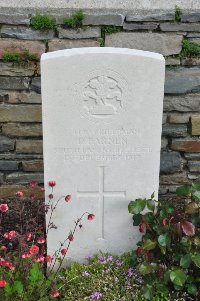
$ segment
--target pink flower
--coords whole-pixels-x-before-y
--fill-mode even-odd
[[[0,207],[0,211],[3,212],[7,212],[8,210],[9,209],[7,204],[1,204]]]
[[[14,236],[16,232],[17,231],[12,230],[9,232],[5,232],[3,236],[4,238],[8,239],[12,239]]]
[[[35,245],[34,245],[30,247],[29,252],[31,255],[37,255],[39,252],[39,247]]]
[[[35,181],[31,181],[30,184],[31,187],[33,187],[37,186],[38,183]]]
[[[51,188],[52,187],[56,186],[56,182],[54,181],[49,181],[48,184]]]
[[[44,263],[45,259],[44,256],[39,256],[36,261],[40,263]]]
[[[71,200],[71,195],[67,195],[65,198],[65,201],[68,202]]]
[[[45,261],[48,263],[52,261],[52,257],[49,255],[48,254],[45,258]]]
[[[36,196],[36,195],[32,193],[30,196],[30,198],[31,200],[35,200]]]
[[[5,286],[7,283],[4,279],[0,279],[0,288],[6,287]]]
[[[6,231],[3,235],[4,238],[9,239],[9,233],[7,232]]]
[[[61,252],[61,253],[64,257],[66,255],[68,250],[66,249],[62,249]]]
[[[141,233],[145,233],[145,231],[146,227],[144,223],[141,223],[139,226],[139,230]]]
[[[37,243],[40,244],[44,244],[45,243],[45,239],[43,237],[39,237],[41,238],[38,238]]]
[[[162,219],[161,223],[164,227],[167,223],[167,219],[165,217],[164,219]]]
[[[69,234],[68,238],[70,242],[74,240],[74,238],[73,234]]]
[[[13,264],[9,262],[5,262],[4,266],[9,268],[10,270],[14,270],[15,269],[13,265],[11,265]]]
[[[26,253],[22,254],[22,258],[25,259],[31,257],[31,253],[30,255],[28,252],[24,252]]]
[[[88,220],[93,220],[95,217],[95,215],[93,214],[89,214],[88,216]]]
[[[56,290],[51,293],[51,297],[55,298],[59,297],[60,294],[58,290]]]
[[[23,197],[24,195],[25,194],[21,191],[17,191],[19,192],[16,192],[15,196],[16,194],[16,197]]]
[[[29,241],[31,240],[32,235],[29,231],[26,235],[26,240]]]
[[[6,246],[2,246],[1,249],[2,251],[6,252],[7,251],[7,247]]]
[[[39,189],[43,192],[46,190],[44,189],[46,188],[42,187]]]

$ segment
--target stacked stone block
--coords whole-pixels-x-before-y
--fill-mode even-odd
[[[188,183],[200,176],[200,57],[181,57],[182,41],[186,39],[200,45],[200,12],[183,12],[181,22],[175,22],[175,12],[152,12],[135,14],[130,12],[122,13],[111,12],[107,13],[99,11],[86,13],[83,22],[83,27],[76,29],[67,28],[63,26],[63,18],[71,14],[60,12],[41,12],[55,17],[58,25],[56,29],[42,31],[31,29],[30,21],[35,12],[27,13],[0,13],[0,151],[0,198],[12,197],[14,192],[21,189],[30,193],[32,190],[26,186],[31,180],[43,184],[42,129],[40,69],[39,61],[22,64],[2,61],[4,52],[22,52],[26,50],[37,55],[39,60],[42,53],[61,49],[81,47],[98,47],[102,46],[131,48],[162,53],[166,59],[166,71],[165,94],[163,112],[163,123],[160,182],[160,195],[174,194],[177,186]],[[105,26],[110,26],[110,34],[105,33]]]

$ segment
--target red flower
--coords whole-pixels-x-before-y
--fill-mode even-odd
[[[15,269],[13,265],[11,265],[13,264],[9,262],[5,262],[4,265],[4,266],[9,268],[10,270],[14,270]]]
[[[141,233],[145,233],[145,231],[146,227],[144,223],[141,223],[139,226],[139,230]]]
[[[1,204],[0,207],[0,211],[3,212],[7,212],[8,210],[9,209],[7,204]]]
[[[88,220],[93,220],[95,217],[95,215],[93,214],[89,214],[88,216]]]
[[[68,241],[73,241],[74,239],[74,238],[73,234],[69,234],[68,238],[70,240]]]
[[[25,194],[21,191],[17,191],[19,192],[16,192],[15,196],[16,194],[16,197],[23,197],[24,195]]]
[[[1,289],[3,286],[4,288],[7,283],[5,280],[1,279],[0,280],[0,285]]]
[[[65,201],[68,202],[71,200],[71,195],[67,195],[65,198]]]
[[[61,253],[64,257],[66,255],[68,250],[66,249],[62,249],[61,252]]]
[[[42,187],[39,189],[43,192],[46,190],[44,189],[46,188]]]
[[[52,261],[52,257],[49,255],[48,254],[45,258],[45,261],[48,263]]]
[[[45,256],[40,256],[37,258],[37,262],[44,263],[45,258],[43,257]]]
[[[31,240],[32,235],[29,231],[26,235],[26,240],[29,241]]]
[[[161,223],[164,227],[167,223],[167,219],[165,217],[164,219],[162,219]]]
[[[30,257],[32,255],[27,252],[23,254],[22,253],[22,258],[25,259]]]
[[[6,246],[2,246],[1,249],[1,250],[5,252],[6,250],[7,252],[7,247]]]
[[[12,239],[14,236],[16,232],[17,231],[12,230],[9,232],[5,232],[3,236],[4,236],[4,238],[8,239]]]
[[[30,196],[30,199],[33,200],[36,198],[36,195],[32,193]]]
[[[29,252],[31,255],[37,255],[39,252],[39,247],[36,245],[34,245],[30,247]]]
[[[49,181],[48,184],[51,188],[52,187],[56,186],[56,182],[54,181]]]
[[[37,186],[38,183],[35,181],[31,181],[30,184],[31,187],[33,187]]]
[[[59,297],[60,294],[58,290],[56,290],[51,293],[51,297],[55,298]]]
[[[45,243],[45,239],[43,237],[39,237],[41,238],[38,238],[37,243],[40,244],[44,244]]]

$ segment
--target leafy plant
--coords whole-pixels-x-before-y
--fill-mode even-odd
[[[55,29],[57,25],[56,26],[56,22],[55,18],[45,15],[37,15],[32,17],[30,25],[31,25],[31,27],[37,30],[42,30]]]
[[[38,61],[38,58],[36,54],[33,54],[28,51],[29,50],[25,50],[22,52],[4,52],[2,56],[3,61],[6,62],[12,62],[23,63],[27,63],[33,61]]]
[[[71,16],[64,19],[64,25],[70,28],[79,28],[83,26],[82,21],[83,23],[84,16],[84,12],[81,10],[80,10],[76,12],[71,15]]]
[[[182,49],[181,56],[184,57],[200,57],[200,45],[196,44],[198,43],[191,42],[185,39],[184,39],[182,43]]]
[[[187,185],[177,188],[177,203],[170,201],[155,201],[153,194],[150,199],[139,199],[130,202],[128,209],[133,216],[133,226],[139,226],[139,230],[143,235],[142,239],[138,242],[138,246],[137,250],[133,252],[133,261],[137,265],[138,269],[145,279],[144,294],[145,298],[151,300],[156,291],[169,292],[173,289],[177,291],[181,291],[191,295],[199,301],[200,275],[200,181],[196,181],[191,185]]]
[[[106,25],[102,27],[102,30],[103,34],[110,34],[122,31],[122,27],[120,26],[110,25]]]
[[[181,22],[182,12],[181,8],[180,7],[176,5],[175,8],[175,21],[177,22]]]

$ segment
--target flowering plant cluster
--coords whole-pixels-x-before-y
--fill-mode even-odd
[[[187,185],[179,187],[176,192],[177,196],[176,200],[160,201],[156,201],[153,194],[150,199],[140,199],[130,202],[128,210],[133,216],[133,225],[139,227],[139,231],[143,234],[141,241],[139,241],[137,250],[133,252],[133,260],[139,271],[143,276],[145,283],[143,293],[146,299],[152,300],[155,292],[159,290],[163,292],[168,292],[174,290],[191,295],[184,300],[200,300],[200,182],[196,181],[191,185]]]
[[[13,300],[28,301],[45,301],[57,298],[60,298],[60,288],[58,282],[58,275],[70,246],[74,239],[75,233],[85,217],[91,222],[95,217],[94,214],[86,212],[79,218],[75,222],[74,228],[70,232],[66,233],[66,239],[60,243],[60,248],[52,255],[47,254],[46,242],[47,234],[50,229],[57,229],[52,220],[53,213],[56,209],[58,203],[63,201],[67,203],[71,201],[71,195],[66,195],[55,202],[53,192],[56,185],[56,181],[49,181],[48,185],[51,190],[48,202],[45,206],[43,200],[37,200],[35,195],[31,194],[28,200],[24,196],[23,191],[17,191],[15,195],[17,199],[15,211],[16,211],[17,217],[12,225],[13,211],[8,203],[0,203],[0,228],[1,232],[0,247],[0,300],[8,301]],[[31,182],[30,186],[36,189],[44,191],[44,188],[39,187],[36,182]],[[28,215],[26,211],[26,206],[32,204],[35,206],[35,211],[31,209]],[[49,213],[49,218],[47,226],[43,221],[46,213]],[[14,227],[5,231],[5,226]],[[59,262],[58,266],[55,271],[55,262]],[[48,265],[48,274],[47,272]]]

